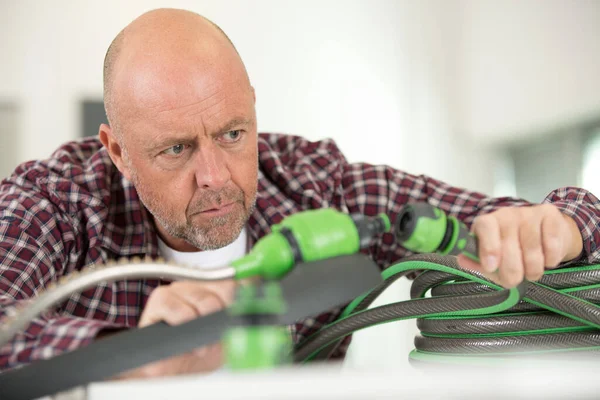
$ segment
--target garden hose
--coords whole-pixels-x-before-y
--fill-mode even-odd
[[[356,331],[378,324],[417,317],[417,325],[421,332],[415,339],[415,348],[410,355],[411,360],[458,363],[471,362],[495,362],[509,359],[551,357],[584,352],[588,355],[600,348],[600,265],[575,265],[546,271],[538,282],[523,281],[517,288],[506,290],[477,272],[462,269],[453,255],[466,254],[477,261],[477,243],[474,237],[462,223],[427,204],[407,205],[395,222],[395,234],[403,245],[411,251],[437,252],[443,254],[420,254],[409,257],[381,272],[384,280],[380,285],[351,303],[337,320],[325,327],[296,346],[294,358],[297,362],[327,358],[343,338]],[[369,305],[392,283],[412,270],[420,273],[411,286],[410,300],[368,309]]]
[[[229,329],[247,325],[248,312],[265,312],[273,316],[277,326],[286,327],[309,316],[316,315],[325,310],[337,307],[380,283],[381,277],[377,270],[377,265],[365,255],[361,253],[298,264],[282,281],[266,283],[280,285],[285,311],[281,307],[280,295],[269,290],[266,298],[257,293],[258,304],[248,304],[244,298],[240,310],[235,304],[228,309],[197,318],[183,324],[171,326],[162,322],[113,334],[72,351],[66,352],[0,373],[0,400],[26,400],[38,398],[80,386],[109,379],[123,372],[146,364],[175,356],[222,340]],[[235,349],[233,353],[227,353],[227,362],[236,370],[248,367],[266,367],[266,362],[284,360],[275,353],[272,341],[265,350],[265,343],[259,343],[259,350],[269,354],[261,354],[259,359],[242,360],[238,357],[252,356],[251,349]],[[255,346],[257,338],[251,333],[243,340],[250,346]],[[274,340],[274,330],[261,337],[270,341]],[[282,345],[277,347],[284,351],[286,344],[275,338]],[[289,359],[290,349],[288,349],[285,359]],[[264,304],[260,298],[267,300],[269,304]],[[275,294],[277,304],[272,302]],[[345,280],[338,278],[346,274]]]
[[[98,266],[92,265],[80,271],[73,271],[50,284],[33,299],[26,302],[23,306],[11,311],[0,326],[0,348],[7,343],[46,310],[59,304],[74,294],[102,283],[127,279],[153,278],[170,279],[182,279],[204,281],[231,279],[241,280],[256,277],[266,280],[279,280],[288,274],[298,263],[309,262],[358,253],[361,248],[367,246],[374,237],[391,229],[389,218],[383,214],[371,217],[358,214],[350,215],[329,208],[301,212],[287,217],[272,227],[272,232],[259,240],[248,254],[232,262],[231,266],[227,266],[204,270],[190,266],[167,263],[161,260],[143,259],[135,258],[130,260],[124,259]]]

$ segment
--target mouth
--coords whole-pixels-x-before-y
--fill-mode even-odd
[[[232,211],[236,203],[232,202],[224,205],[211,207],[199,212],[194,213],[193,216],[204,216],[209,217],[225,215]]]

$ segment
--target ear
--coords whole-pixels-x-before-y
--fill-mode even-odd
[[[256,103],[256,97],[255,90],[253,86],[251,86],[251,89],[253,97],[254,103]]]
[[[123,151],[112,130],[111,127],[106,124],[101,124],[99,128],[99,138],[102,143],[107,150],[109,155],[111,159],[115,165],[125,178],[131,181],[131,175],[128,167],[126,163],[123,158]]]

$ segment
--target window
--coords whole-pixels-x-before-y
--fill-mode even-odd
[[[598,197],[600,194],[600,126],[591,131],[586,141],[586,144],[583,155],[583,162],[581,174],[581,185]]]
[[[19,150],[21,136],[19,130],[18,120],[19,114],[19,109],[14,103],[4,102],[0,102],[0,180],[4,179],[12,173],[19,162],[20,157]]]
[[[571,186],[582,187],[600,196],[600,122],[562,130],[510,144],[503,149],[505,156],[496,168],[496,174],[494,196],[515,196],[537,203],[541,202],[551,191],[560,187]]]
[[[82,117],[82,130],[80,136],[84,137],[95,136],[98,134],[98,129],[101,123],[107,123],[107,119],[105,114],[104,105],[102,100],[85,100],[81,103]]]

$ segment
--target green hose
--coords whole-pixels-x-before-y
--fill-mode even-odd
[[[471,357],[525,356],[555,352],[600,350],[600,307],[593,303],[600,300],[600,265],[572,267],[549,271],[539,283],[525,282],[514,289],[505,290],[477,273],[460,269],[454,257],[436,255],[416,255],[383,271],[384,282],[371,292],[380,292],[409,271],[425,271],[414,281],[411,293],[412,300],[390,304],[366,310],[375,297],[368,295],[361,297],[372,301],[356,301],[344,311],[344,316],[299,344],[296,348],[294,360],[307,361],[313,359],[323,349],[356,331],[383,323],[416,318],[422,334],[415,339],[416,349],[410,355],[411,359],[432,360],[432,356],[451,358],[459,363],[458,358]],[[585,283],[585,286],[567,287],[569,282]],[[435,293],[437,287],[444,287],[445,294],[440,296]],[[470,284],[471,288],[465,293],[461,287]],[[454,286],[457,293],[453,295],[448,290]],[[424,298],[430,290],[432,297]]]
[[[343,338],[354,332],[374,325],[407,319],[416,318],[421,334],[415,338],[415,348],[410,355],[410,360],[440,363],[487,363],[522,357],[558,357],[562,354],[587,353],[600,350],[600,265],[579,265],[547,271],[539,282],[524,281],[516,289],[506,290],[476,272],[464,270],[459,266],[455,257],[437,254],[424,254],[410,257],[382,272],[384,280],[382,284],[351,302],[338,319],[297,345],[294,356],[295,361],[302,362],[327,358]],[[419,232],[419,236],[404,235],[413,246],[453,254],[460,253],[456,251],[449,252],[448,248],[458,248],[456,237],[466,238],[460,247],[468,250],[471,258],[476,259],[476,248],[471,235],[466,234],[467,230],[439,213],[433,213],[425,207],[410,205],[410,215],[396,221],[396,231],[406,228],[411,232]],[[392,283],[412,271],[421,272],[411,287],[411,300],[386,305],[368,310],[369,305]],[[417,218],[425,213],[428,221],[434,221],[437,228],[432,230],[433,223],[426,224]],[[454,234],[445,232],[439,226],[454,230]],[[429,240],[428,231],[433,232],[435,240]],[[456,227],[463,231],[457,236]]]

